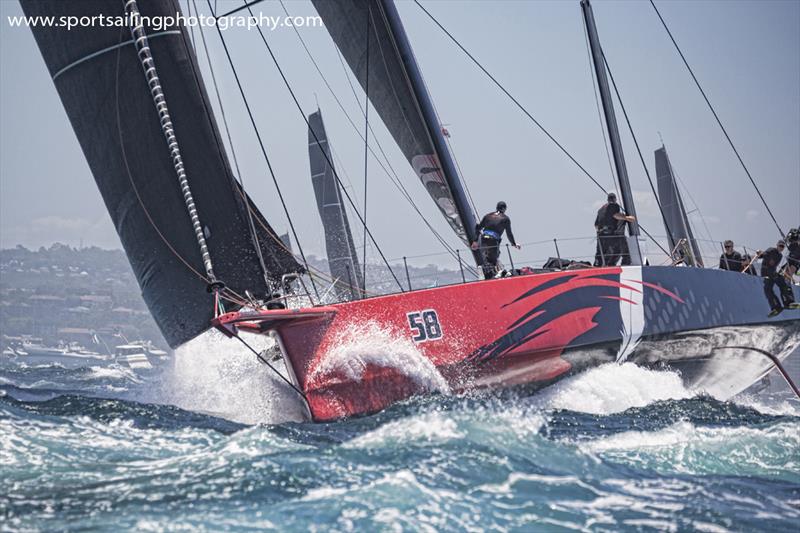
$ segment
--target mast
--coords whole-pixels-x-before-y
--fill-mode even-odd
[[[600,44],[591,6],[589,0],[581,0],[581,7],[587,31],[593,63],[605,117],[605,121],[611,145],[616,172],[622,200],[622,205],[626,214],[636,217],[636,212],[626,166],[612,99],[605,68],[602,50]],[[638,220],[628,224],[629,236],[629,247],[632,265],[642,265],[642,260],[638,241],[639,229]]]
[[[394,4],[394,0],[378,0],[379,4],[394,38],[399,54],[409,78],[409,82],[416,97],[430,137],[438,155],[444,177],[452,193],[456,209],[463,223],[466,235],[470,243],[477,241],[475,214],[469,205],[462,182],[447,146],[430,97],[398,12]],[[471,251],[477,265],[481,267],[483,260],[480,251]]]

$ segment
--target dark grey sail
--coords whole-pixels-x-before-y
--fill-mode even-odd
[[[287,232],[280,235],[279,238],[282,243],[286,249],[290,252],[292,252],[292,246],[290,234]]]
[[[147,305],[170,346],[176,347],[209,328],[213,313],[213,299],[207,288],[203,261],[156,110],[128,26],[98,25],[91,27],[32,26],[36,40],[123,245]],[[155,29],[146,26],[152,56],[155,60],[202,228],[217,278],[241,296],[246,289],[257,296],[268,293],[267,277],[272,282],[285,273],[303,271],[292,255],[281,246],[279,238],[243,192],[233,177],[186,29],[179,26]],[[22,8],[27,16],[123,17],[123,0],[21,0]],[[181,11],[177,0],[138,0],[139,10],[144,17],[173,17]],[[248,219],[248,205],[253,215],[253,223],[268,275],[262,272]]]
[[[412,167],[452,228],[465,243],[474,240],[474,214],[467,204],[451,155],[444,144],[440,128],[434,119],[432,106],[391,0],[311,0],[328,31],[361,85],[367,91],[369,99]],[[369,75],[369,83],[367,88],[367,71]]]
[[[335,293],[340,300],[348,300],[354,297],[355,290],[362,286],[362,275],[357,254],[340,189],[331,165],[333,160],[320,110],[309,116],[308,144],[311,176],[317,203],[325,234],[326,250],[330,273],[335,283]]]
[[[702,256],[692,230],[683,202],[681,195],[678,189],[665,147],[663,146],[655,151],[655,161],[659,199],[667,229],[668,236],[671,250],[675,248],[682,239],[689,244],[688,255],[685,259],[687,264],[694,266],[703,266]]]

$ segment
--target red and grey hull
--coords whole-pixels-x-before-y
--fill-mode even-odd
[[[565,376],[603,363],[628,361],[649,365],[664,365],[679,370],[687,384],[725,399],[739,392],[770,371],[770,360],[745,348],[750,347],[768,351],[783,359],[800,344],[800,310],[788,310],[771,318],[761,278],[723,271],[672,267],[616,267],[520,276],[409,292],[308,309],[230,313],[215,320],[218,328],[232,335],[239,329],[264,333],[275,332],[297,386],[304,392],[312,419],[322,421],[378,411],[398,401],[438,388],[461,391],[475,388],[527,384],[541,387]],[[393,342],[402,358],[375,353],[390,350]]]

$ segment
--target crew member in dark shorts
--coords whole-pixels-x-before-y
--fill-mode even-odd
[[[741,254],[734,249],[734,243],[730,240],[726,240],[723,245],[724,252],[720,257],[719,269],[739,272],[741,272],[744,266]]]
[[[503,233],[507,233],[510,243],[517,249],[522,248],[516,242],[512,232],[510,219],[505,213],[507,209],[507,204],[503,201],[497,202],[496,211],[486,214],[476,226],[476,232],[479,236],[480,244],[478,241],[471,243],[471,249],[476,250],[480,247],[484,258],[483,269],[485,279],[491,279],[496,275],[498,258],[500,253],[500,245]]]
[[[598,239],[594,266],[615,266],[621,257],[623,266],[631,263],[627,244],[624,233],[625,223],[635,221],[634,217],[622,213],[621,207],[616,200],[616,196],[613,192],[608,194],[606,203],[598,210],[595,225]]]
[[[782,240],[777,243],[776,247],[767,248],[763,253],[759,252],[762,258],[761,271],[761,276],[764,277],[764,291],[769,303],[771,310],[768,316],[774,316],[781,312],[784,308],[796,308],[794,301],[793,291],[782,274],[777,270],[783,258],[783,251],[785,248],[785,244]],[[776,284],[779,290],[781,298],[777,297],[774,291]]]

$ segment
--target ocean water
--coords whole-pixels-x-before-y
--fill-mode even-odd
[[[601,366],[532,395],[511,392],[466,396],[439,395],[413,399],[375,415],[328,424],[298,423],[302,411],[293,393],[236,344],[213,336],[199,338],[177,352],[174,367],[146,376],[117,367],[76,369],[6,365],[0,367],[0,530],[117,530],[446,531],[797,531],[800,520],[800,403],[783,394],[742,396],[724,403],[686,389],[675,373],[650,371],[629,364]]]

